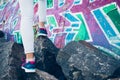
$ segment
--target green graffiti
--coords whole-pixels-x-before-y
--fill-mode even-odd
[[[110,5],[106,7],[103,8],[104,12],[107,13],[115,9],[116,9],[116,5],[115,4],[111,4],[113,5]]]
[[[102,9],[105,11],[106,15],[107,14],[114,24],[119,32],[120,32],[120,13],[119,13],[117,8],[115,4],[111,4],[113,5],[110,5]]]
[[[86,28],[85,23],[83,19],[81,14],[77,14],[76,16],[78,17],[81,23],[79,29],[78,29],[74,31],[78,31],[78,32],[75,38],[76,41],[81,40],[88,40],[89,38],[88,32]]]
[[[3,10],[5,7],[7,3],[5,2],[0,2],[0,10]]]
[[[34,0],[34,4],[38,2],[40,0]]]
[[[14,36],[15,38],[13,39],[17,39],[13,41],[17,41],[16,42],[21,44],[22,43],[22,39],[19,31],[14,31]]]
[[[47,19],[47,24],[49,24],[55,27],[57,26],[57,24],[54,17],[52,16],[48,16]]]
[[[0,5],[4,4],[8,2],[8,0],[0,0]]]
[[[53,6],[53,0],[47,0],[47,8],[52,8]]]

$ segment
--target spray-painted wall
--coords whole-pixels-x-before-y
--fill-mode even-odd
[[[48,36],[54,43],[57,47],[61,48],[71,41],[85,40],[98,48],[103,50],[113,55],[120,55],[120,0],[47,0],[47,18],[46,27],[48,32]],[[9,40],[11,40],[21,43],[21,37],[19,32],[20,24],[20,13],[19,6],[17,0],[10,0],[9,2],[0,4],[0,30],[2,30],[6,32],[6,38]],[[37,5],[38,7],[37,1],[39,0],[34,0],[35,5],[34,10],[35,15],[34,18],[34,22],[35,24],[38,22],[38,18],[37,11],[38,10]],[[4,21],[5,19],[5,23]]]

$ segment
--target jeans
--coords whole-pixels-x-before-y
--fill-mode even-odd
[[[24,52],[27,53],[34,53],[34,37],[33,24],[34,10],[33,0],[19,0],[19,2],[21,13],[21,22],[20,31],[22,38],[22,40],[24,48]],[[38,8],[39,20],[41,22],[45,22],[46,20],[46,1],[45,0],[41,0],[38,2],[39,6]]]

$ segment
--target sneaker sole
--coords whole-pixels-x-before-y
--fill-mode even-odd
[[[36,37],[41,36],[47,36],[47,34],[44,34],[40,33],[36,35],[38,36]]]
[[[27,69],[23,67],[21,68],[24,69],[26,73],[32,73],[36,72],[36,69]]]

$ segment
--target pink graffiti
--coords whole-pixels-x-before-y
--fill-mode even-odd
[[[16,28],[18,31],[19,27],[18,27],[20,20],[20,15],[18,13],[19,5],[18,4],[15,6],[11,6],[15,3],[10,3],[6,8],[7,10],[5,14],[6,20],[7,21],[9,25],[5,27],[10,27],[10,31],[13,31],[11,32],[10,32],[11,34],[14,30],[15,31]],[[16,20],[19,20],[16,22],[19,22],[15,25],[11,24]]]
[[[67,9],[71,9],[70,8],[73,4],[74,0],[66,0],[64,5],[61,7],[58,6],[58,2],[60,2],[58,0],[54,0],[54,7],[52,9],[48,9],[47,11],[47,15],[54,15],[56,19],[58,26],[58,27],[62,27],[58,29],[54,29],[53,32],[58,34],[60,35],[56,35],[55,37],[55,41],[54,39],[55,43],[54,41],[55,44],[57,47],[62,48],[65,44],[65,38],[67,34],[65,33],[63,33],[59,34],[59,32],[63,32],[64,31],[64,27],[69,27],[70,26],[70,22],[66,20],[63,16],[60,15],[60,13],[64,13],[64,11],[69,10]],[[49,32],[48,30],[49,34],[51,34],[50,30]]]
[[[83,0],[82,4],[78,5],[73,5],[73,8],[72,6],[71,10],[73,13],[80,12],[86,13],[91,11],[91,10],[99,8],[107,4],[109,4],[113,2],[115,2],[115,0],[105,0],[107,1],[101,0],[97,0],[91,3],[90,4],[89,0]]]
[[[48,9],[47,11],[48,15],[54,15],[59,26],[61,26],[61,23],[64,22],[64,26],[69,26],[70,24],[70,22],[69,22],[59,14],[69,9],[72,5],[74,1],[75,0],[66,0],[64,5],[63,6],[59,8],[58,4],[58,0],[54,0],[54,8],[52,9]]]
[[[0,11],[0,14],[3,14],[0,16],[3,16],[1,21],[4,21],[5,19],[5,23],[3,27],[2,25],[2,29],[5,33],[6,31],[6,34],[10,34],[6,37],[9,37],[6,39],[10,40],[13,40],[13,36],[10,35],[13,34],[13,31],[19,30],[20,22],[20,15],[18,13],[19,7],[18,2],[15,6],[14,4],[16,3],[16,0],[11,0],[13,1],[8,2],[4,8],[4,9]]]
[[[55,0],[54,4],[54,8],[50,9],[47,10],[48,15],[54,15],[58,24],[59,27],[61,27],[61,23],[63,24],[63,28],[65,26],[69,27],[67,26],[70,26],[70,23],[64,18],[60,15],[60,13],[64,13],[64,11],[69,10],[73,13],[77,13],[82,12],[85,18],[86,22],[88,26],[93,40],[92,43],[93,41],[95,45],[101,45],[101,42],[105,42],[106,44],[103,46],[107,46],[107,43],[109,46],[109,44],[104,34],[100,28],[96,21],[91,13],[92,10],[102,7],[105,5],[109,4],[113,2],[116,2],[120,7],[120,0],[105,0],[107,1],[101,0],[96,0],[93,2],[91,4],[89,0],[83,0],[82,3],[83,4],[76,5],[72,5],[74,4],[74,0],[66,0],[64,5],[63,6],[59,8],[58,5],[58,0]],[[63,40],[63,35],[60,37],[56,36],[55,39],[56,37],[55,42],[56,46],[60,46],[59,47],[65,44],[60,43],[58,39],[62,38]],[[61,32],[60,28],[58,31],[58,29],[53,31],[56,32],[54,33]],[[100,36],[98,37],[96,39],[96,36]],[[65,33],[64,36],[66,36]]]
[[[82,12],[84,16],[89,29],[93,40],[92,42],[95,42],[92,44],[97,45],[101,45],[102,42],[106,43],[105,46],[103,43],[102,47],[104,45],[104,47],[109,47],[106,45],[109,45],[109,43],[106,38],[104,34],[97,23],[93,16],[91,12],[93,10],[104,6],[113,2],[115,2],[119,4],[120,6],[120,0],[105,0],[107,1],[101,0],[97,0],[91,3],[90,4],[89,0],[83,0],[83,3],[79,5],[73,5],[71,9],[70,9],[72,13],[75,13]],[[100,36],[98,37],[96,39],[96,36]],[[100,32],[101,35],[99,35]]]
[[[55,42],[54,42],[56,46],[56,47],[61,48],[63,48],[65,44],[65,38],[67,34],[68,33],[61,33],[63,34],[59,34],[55,35],[58,37],[56,39],[55,37]],[[56,41],[57,41],[57,42],[56,43]]]

